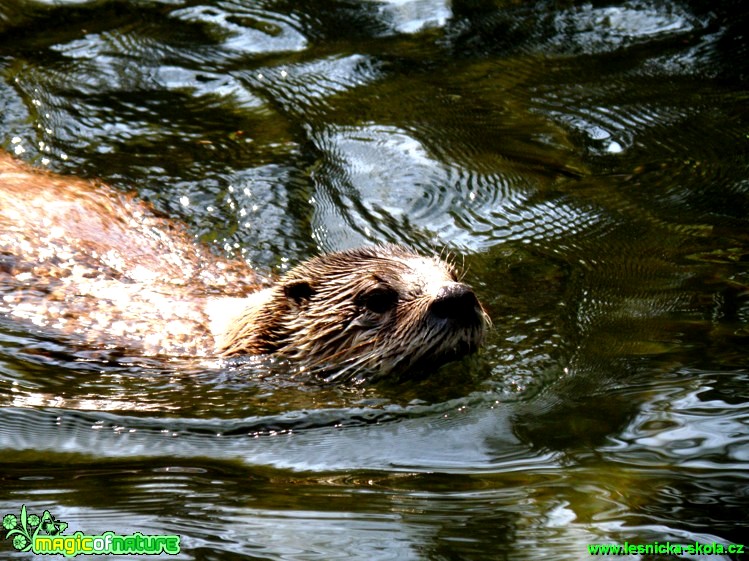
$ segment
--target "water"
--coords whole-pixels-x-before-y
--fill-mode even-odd
[[[263,273],[277,273],[315,253],[373,242],[404,242],[426,252],[448,250],[457,256],[494,321],[485,350],[421,380],[399,380],[366,387],[327,386],[298,380],[280,365],[127,359],[110,362],[72,350],[51,334],[0,316],[0,514],[48,511],[73,531],[180,535],[182,559],[577,559],[589,557],[587,544],[743,544],[749,503],[749,228],[747,11],[740,2],[492,2],[424,0],[380,1],[175,1],[67,2],[5,0],[0,8],[0,138],[6,151],[57,172],[96,178],[144,197],[162,212],[187,223],[198,240],[220,254],[242,256]],[[747,555],[698,553],[631,555],[630,559],[742,559]],[[1,539],[2,557],[31,559]]]

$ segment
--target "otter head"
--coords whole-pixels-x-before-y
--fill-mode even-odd
[[[219,349],[225,355],[274,353],[294,361],[313,372],[321,372],[329,379],[383,376],[395,371],[436,366],[472,352],[479,346],[489,320],[471,288],[459,281],[452,266],[437,258],[426,258],[398,246],[389,245],[348,250],[316,257],[291,270],[269,292],[257,306],[252,306],[230,323]]]

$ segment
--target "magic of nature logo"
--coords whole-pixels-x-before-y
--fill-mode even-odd
[[[54,518],[48,509],[40,515],[27,512],[26,506],[22,505],[19,515],[9,513],[2,516],[2,528],[6,533],[4,538],[9,540],[17,551],[39,554],[60,554],[70,558],[79,555],[102,554],[149,555],[168,554],[178,554],[180,550],[180,537],[176,535],[148,535],[138,532],[128,535],[122,535],[109,531],[94,536],[78,531],[72,534],[64,534],[68,524]]]

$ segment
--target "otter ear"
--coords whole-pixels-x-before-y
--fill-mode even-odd
[[[307,301],[309,301],[315,293],[315,291],[309,282],[305,280],[296,280],[288,283],[283,286],[283,290],[286,297],[294,301],[297,305],[301,305]]]

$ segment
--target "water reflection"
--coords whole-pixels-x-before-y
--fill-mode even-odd
[[[730,2],[516,3],[419,1],[206,2],[4,2],[0,9],[0,130],[4,148],[59,171],[102,179],[150,200],[162,213],[187,221],[197,237],[219,253],[239,255],[270,275],[318,251],[391,240],[428,251],[452,252],[493,317],[494,329],[482,354],[426,378],[359,388],[330,387],[293,375],[283,363],[233,364],[105,357],[0,316],[0,446],[3,450],[0,513],[49,508],[76,529],[177,533],[184,537],[183,559],[283,558],[476,559],[523,556],[568,559],[587,555],[587,543],[742,543],[747,504],[747,322],[749,318],[746,152],[747,11]]]

